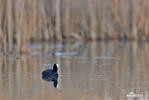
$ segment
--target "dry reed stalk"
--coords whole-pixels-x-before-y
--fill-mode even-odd
[[[23,27],[23,23],[24,19],[22,14],[23,12],[22,13],[23,9],[23,5],[24,6],[21,2],[20,0],[16,0],[16,4],[15,8],[16,12],[15,16],[16,18],[16,27],[15,25],[16,29],[16,36],[17,46],[17,50],[18,52],[21,51],[21,50],[22,46],[21,48],[22,44],[22,39]],[[18,8],[19,8],[19,9],[18,10]]]
[[[61,30],[62,34],[62,37],[66,39],[68,39],[70,36],[70,31],[71,33],[70,29],[71,31],[70,27],[71,29],[70,20],[70,5],[71,7],[70,2],[69,0],[64,0],[66,1],[62,2],[63,7],[62,5],[61,10],[62,8],[61,12],[62,20],[61,19],[62,24],[61,22],[62,28],[62,32]]]
[[[27,16],[26,15],[27,19],[26,17],[27,23],[26,21],[27,27],[27,38],[26,36],[27,40],[28,41],[30,41],[33,37],[34,32],[35,34],[36,27],[37,21],[36,23],[37,17],[37,9],[36,11],[37,7],[36,9],[36,4],[35,0],[28,0],[26,4]]]
[[[3,40],[2,38],[3,48],[4,46],[3,51],[5,52],[9,51],[7,50],[8,48],[7,35],[6,24],[7,26],[6,22],[6,18],[5,20],[6,14],[6,8],[7,2],[5,1],[0,2],[2,3],[1,8],[2,6],[1,11],[2,9],[1,20],[1,30],[2,32],[0,33],[4,34],[2,36]]]
[[[3,10],[3,5],[2,0],[0,0],[0,13],[1,11],[0,16],[0,22],[2,20],[3,12],[2,14]],[[4,40],[4,36],[2,30],[2,26],[1,28],[2,24],[1,22],[0,24],[0,41],[3,42]]]
[[[7,9],[6,13],[7,11],[7,17],[6,15],[7,21],[7,23],[8,27],[7,25],[8,38],[9,48],[8,47],[9,50],[7,51],[11,52],[12,50],[12,46],[13,42],[12,44],[13,40],[12,42],[13,34],[13,25],[12,12],[12,5],[13,7],[12,2],[11,0],[7,0],[7,7],[6,5]],[[9,15],[8,16],[8,14],[9,14]]]
[[[45,27],[46,21],[46,19],[45,14],[46,16],[44,8],[44,2],[40,1],[40,4],[42,5],[38,5],[39,7],[39,15],[37,15],[38,17],[38,22],[37,20],[38,24],[38,30],[37,28],[38,32],[37,30],[38,35],[35,37],[40,40],[43,38],[44,34]]]
[[[59,40],[68,39],[74,37],[79,37],[79,39],[86,39],[84,38],[93,39],[104,39],[108,37],[121,38],[121,39],[126,38],[139,40],[140,39],[146,40],[149,36],[149,28],[148,30],[149,22],[149,16],[148,12],[149,4],[147,0],[142,1],[126,0],[112,0],[92,0],[94,1],[89,0],[85,1],[75,0],[47,0],[32,0],[28,1],[24,0],[0,0],[0,27],[1,31],[0,34],[2,42],[5,44],[6,50],[9,49],[8,51],[12,51],[13,43],[15,39],[18,46],[18,51],[26,50],[26,46],[27,42],[33,39],[36,40]],[[7,43],[9,44],[9,48],[7,48]]]
[[[88,0],[88,5],[89,3],[88,7],[89,5],[90,19],[91,23],[90,21],[91,25],[90,26],[90,32],[89,30],[90,34],[90,38],[93,40],[96,40],[97,36],[97,28],[96,30],[97,22],[94,8],[92,7],[96,6],[92,4],[95,4],[95,1],[93,0],[94,1]]]
[[[56,25],[55,28],[55,38],[58,40],[62,40],[61,33],[61,24],[60,19],[61,21],[60,10],[60,0],[56,0],[55,9],[56,14],[55,15],[55,22],[56,20],[55,25]]]

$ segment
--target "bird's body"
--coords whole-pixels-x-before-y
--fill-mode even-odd
[[[48,69],[42,72],[43,77],[44,76],[48,76],[51,77],[56,75],[57,77],[58,73],[58,69],[59,65],[58,64],[54,64],[53,69]]]
[[[44,76],[51,76],[58,75],[58,73],[57,72],[53,72],[53,70],[49,69],[42,72],[43,77]]]

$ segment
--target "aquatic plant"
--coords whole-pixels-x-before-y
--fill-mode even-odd
[[[15,41],[17,44],[18,51],[26,51],[26,44],[31,41],[41,41],[66,40],[98,40],[113,39],[120,40],[118,39],[139,40],[149,40],[149,13],[148,15],[149,9],[149,0],[0,0],[0,39],[4,46],[4,49],[7,50],[12,51],[12,45]],[[9,49],[8,45],[9,43]]]

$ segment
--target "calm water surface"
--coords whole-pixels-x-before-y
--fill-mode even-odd
[[[75,43],[36,43],[28,44],[27,48],[29,53],[24,54],[20,54],[16,52],[8,53],[0,52],[0,100],[149,100],[149,43],[122,42],[88,42],[90,43],[82,42],[77,42]],[[54,63],[60,64],[59,75],[56,88],[54,86],[53,82],[48,82],[42,79],[42,71],[51,68]]]

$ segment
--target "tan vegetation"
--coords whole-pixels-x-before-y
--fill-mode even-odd
[[[12,43],[16,42],[18,45],[18,51],[25,50],[26,43],[33,40],[39,41],[40,40],[44,40],[44,41],[72,39],[77,40],[84,40],[115,39],[126,39],[145,40],[149,39],[149,0],[0,0],[0,36],[1,42],[5,45],[9,42],[9,47],[10,52],[11,50]],[[5,48],[7,51],[8,49],[6,46]]]

